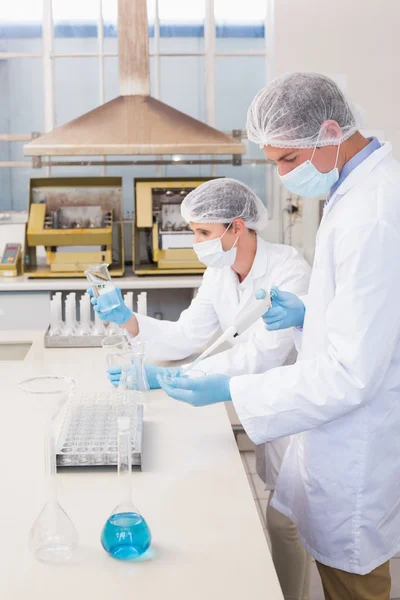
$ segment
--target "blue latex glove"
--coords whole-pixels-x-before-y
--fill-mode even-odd
[[[171,384],[166,384],[160,375],[157,376],[160,386],[170,397],[187,403],[193,406],[198,407],[231,400],[230,388],[229,387],[230,377],[222,374],[213,374],[198,378],[178,377],[172,380]]]
[[[147,379],[150,389],[159,389],[160,387],[157,377],[158,373],[162,376],[165,369],[164,367],[160,367],[149,363],[145,363],[145,371]],[[112,367],[107,369],[107,376],[110,382],[116,387],[119,385],[121,376],[121,367]]]
[[[116,290],[120,304],[116,308],[109,310],[105,312],[100,312],[100,308],[104,307],[104,304],[102,307],[102,297],[94,297],[92,289],[88,288],[87,292],[91,297],[91,302],[95,311],[98,315],[101,320],[118,324],[118,325],[122,325],[128,321],[133,314],[131,310],[126,306],[122,298],[121,289],[116,288]]]
[[[271,289],[272,307],[262,316],[265,326],[268,331],[272,331],[284,329],[292,327],[299,327],[303,326],[305,311],[305,307],[302,301],[296,295],[289,292],[280,291],[276,286]],[[261,299],[265,298],[265,291],[261,289],[256,292],[256,298]]]

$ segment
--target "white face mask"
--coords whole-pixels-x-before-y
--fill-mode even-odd
[[[236,259],[237,250],[236,245],[238,239],[237,237],[231,249],[225,251],[223,250],[221,241],[223,237],[228,230],[232,223],[231,223],[221,237],[194,244],[193,248],[199,260],[204,263],[207,267],[220,268],[233,265]]]

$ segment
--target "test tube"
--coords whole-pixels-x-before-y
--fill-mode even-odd
[[[55,318],[57,322],[57,326],[61,335],[63,335],[64,327],[64,323],[62,317],[62,294],[61,292],[57,292],[53,295],[52,302],[54,303],[55,309],[54,308],[55,314]]]
[[[138,307],[138,314],[145,316],[147,316],[147,292],[142,292],[138,295],[137,299]]]
[[[76,294],[75,293],[71,293],[67,295],[65,305],[65,312],[66,322],[65,331],[65,335],[70,336],[74,336],[76,333],[76,302],[75,298]]]
[[[60,335],[60,328],[58,320],[58,316],[57,305],[55,301],[51,299],[50,304],[50,330],[49,332],[50,336]]]
[[[91,329],[90,314],[90,298],[88,294],[83,294],[80,299],[80,320],[79,335],[86,335],[90,334]]]
[[[94,310],[94,318],[93,335],[104,335],[105,331],[105,329],[103,323],[98,314]]]
[[[127,292],[123,297],[125,305],[133,312],[133,292]]]

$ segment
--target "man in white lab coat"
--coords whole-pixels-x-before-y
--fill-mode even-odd
[[[183,360],[207,346],[220,330],[225,331],[232,325],[238,313],[254,305],[256,292],[260,287],[269,290],[274,284],[297,294],[305,294],[308,289],[310,267],[293,247],[265,242],[257,233],[267,227],[268,215],[265,206],[249,187],[236,180],[225,178],[206,182],[188,194],[182,204],[182,215],[194,233],[194,248],[200,260],[208,266],[196,297],[176,322],[164,321],[132,313],[123,303],[116,309],[105,313],[97,312],[102,319],[122,324],[133,335],[140,335],[140,339],[145,342],[147,358],[151,361]],[[261,319],[238,338],[229,340],[232,348],[204,360],[199,368],[206,373],[222,372],[232,375],[258,373],[285,364],[294,347],[292,331],[267,332]],[[271,538],[274,561],[285,597],[289,600],[308,600],[309,559],[299,542],[296,528],[291,521],[270,506],[267,511],[267,524]],[[258,451],[263,464],[261,473],[269,489],[274,489],[280,466],[289,440],[284,438],[265,445],[265,452]],[[146,370],[151,388],[160,387],[156,377],[162,373],[162,368],[147,363]],[[115,385],[119,382],[120,369],[111,369],[108,376]],[[97,311],[101,300],[93,299],[94,306]]]
[[[176,378],[171,386],[162,385],[170,395],[198,406],[231,398],[242,423],[255,444],[301,432],[292,438],[281,468],[273,505],[298,524],[300,537],[305,548],[315,557],[327,600],[390,600],[389,561],[400,549],[400,277],[397,264],[400,253],[400,165],[392,156],[390,144],[364,138],[357,129],[353,110],[336,84],[324,76],[312,73],[293,73],[277,79],[255,97],[248,114],[248,136],[263,147],[267,158],[277,164],[279,177],[289,190],[303,196],[329,194],[317,238],[314,263],[308,295],[303,299],[277,289],[272,308],[264,317],[268,330],[273,331],[295,326],[300,348],[299,359],[295,365],[279,367],[264,374],[229,378],[224,375],[213,375],[192,381]]]

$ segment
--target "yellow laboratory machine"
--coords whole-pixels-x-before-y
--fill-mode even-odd
[[[135,217],[133,225],[133,269],[136,275],[198,274],[204,272],[205,266],[198,260],[193,248],[194,235],[185,221],[181,218],[180,205],[187,194],[202,183],[212,178],[195,178],[135,179]]]
[[[110,266],[111,276],[122,276],[124,272],[124,256],[122,178],[114,177],[53,178],[31,179],[29,193],[29,214],[26,232],[24,270],[27,277],[85,277],[84,271],[90,264],[107,262]]]

